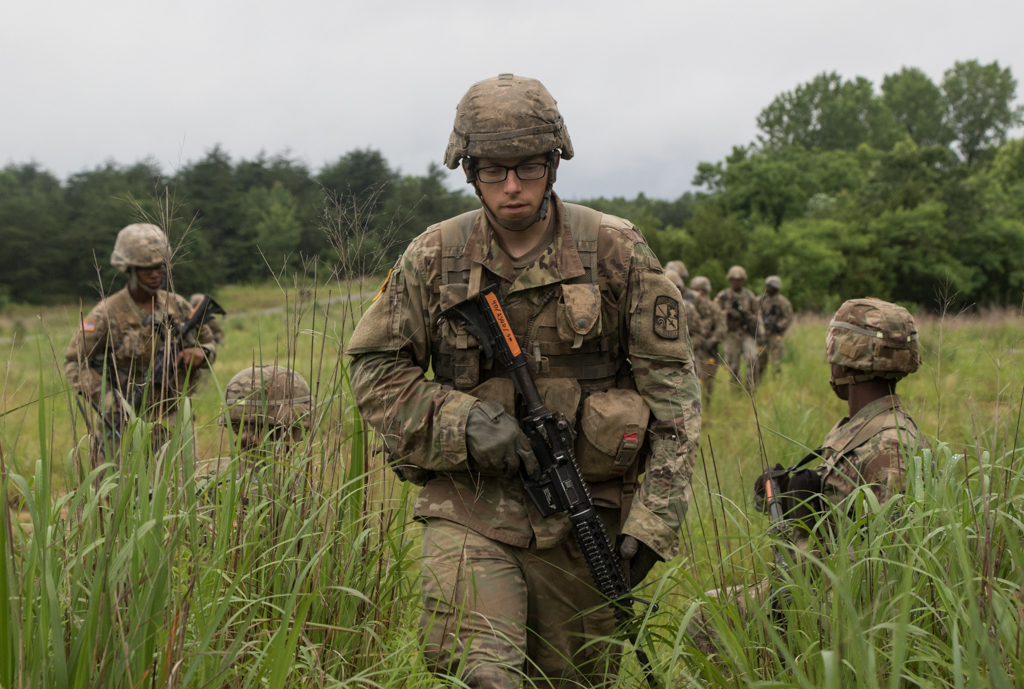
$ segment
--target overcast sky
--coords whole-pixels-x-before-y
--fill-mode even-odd
[[[49,2],[8,0],[0,9],[0,163],[36,161],[62,177],[112,159],[126,164],[152,155],[169,173],[219,143],[235,158],[289,151],[315,169],[354,148],[375,147],[404,172],[422,174],[430,162],[441,162],[457,101],[473,82],[505,71],[539,78],[558,100],[577,154],[560,168],[558,190],[567,198],[637,194],[673,198],[689,188],[698,162],[720,160],[735,146],[754,139],[756,114],[774,97],[825,70],[875,81],[907,65],[921,68],[937,82],[955,60],[997,61],[1024,76],[1024,1],[952,2],[939,0],[834,2],[797,0],[672,2],[430,2],[422,0],[397,2],[131,1]]]

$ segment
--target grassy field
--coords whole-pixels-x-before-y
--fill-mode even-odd
[[[339,350],[360,310],[359,300],[312,306],[314,300],[375,291],[376,285],[227,287],[215,296],[228,310],[226,345],[194,400],[200,457],[178,436],[163,459],[149,455],[145,423],[133,428],[135,446],[117,475],[81,480],[74,452],[85,430],[73,417],[62,373],[63,351],[80,308],[18,309],[0,318],[0,342],[6,350],[0,429],[9,520],[0,539],[6,565],[0,577],[0,686],[435,686],[418,658],[417,529],[406,517],[412,491],[382,468],[373,436],[365,432],[349,396]],[[804,316],[794,325],[781,371],[768,377],[753,400],[720,373],[715,396],[704,412],[701,455],[693,475],[694,495],[680,558],[657,567],[641,593],[661,605],[647,620],[658,673],[673,686],[981,687],[1019,684],[1024,562],[1019,422],[1023,381],[1020,317],[993,312],[980,317],[920,318],[923,369],[899,385],[907,408],[933,447],[913,462],[907,505],[862,503],[854,517],[841,519],[822,556],[792,570],[788,582],[793,596],[785,635],[753,601],[749,618],[739,616],[734,601],[710,599],[701,593],[720,586],[753,584],[765,578],[777,538],[766,530],[766,518],[752,510],[751,485],[766,462],[791,464],[816,446],[846,408],[830,391],[823,349],[826,318]],[[218,503],[204,507],[190,489],[190,468],[201,458],[233,453],[231,440],[217,423],[223,387],[231,375],[254,362],[289,362],[313,383],[320,413],[318,431],[259,471],[230,481]],[[689,633],[703,619],[718,649],[711,655],[698,652]],[[637,666],[627,659],[618,687],[638,686]]]

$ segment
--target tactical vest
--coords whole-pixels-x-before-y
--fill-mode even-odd
[[[585,479],[596,482],[624,477],[628,484],[636,481],[638,453],[643,443],[651,410],[636,391],[618,329],[617,305],[606,284],[602,290],[597,275],[598,236],[603,214],[576,204],[564,204],[566,219],[584,270],[582,275],[528,291],[531,296],[504,295],[506,311],[545,404],[564,413],[577,428],[577,458]],[[510,414],[515,414],[515,392],[510,376],[498,360],[483,358],[478,340],[460,324],[444,321],[433,344],[432,365],[436,381],[477,397],[499,401]],[[464,255],[467,242],[481,211],[473,211],[442,222],[439,227],[442,242],[440,299],[442,311],[476,292],[494,277]],[[539,290],[541,295],[539,305],[532,300]]]
[[[888,410],[869,419],[862,428],[845,442],[822,446],[821,453],[824,459],[823,466],[827,467],[827,472],[834,471],[837,465],[847,459],[847,454],[857,449],[876,436],[887,430],[898,429],[903,434],[909,435],[912,429],[916,438],[917,428],[912,418],[900,408]]]
[[[584,385],[592,381],[614,380],[627,361],[618,339],[617,326],[608,329],[603,324],[601,291],[597,278],[597,245],[602,213],[574,204],[564,204],[568,222],[585,274],[543,287],[545,304],[536,315],[529,319],[524,332],[516,310],[533,307],[532,303],[517,307],[506,302],[506,308],[535,378],[573,378]],[[470,390],[491,377],[506,375],[496,360],[482,360],[478,341],[462,327],[447,325],[455,331],[454,337],[443,337],[436,343],[432,362],[435,378],[460,390]],[[473,211],[442,222],[439,227],[442,241],[441,291],[442,310],[469,296],[474,262],[464,255],[465,246],[480,211]],[[615,336],[607,335],[606,330],[612,330]]]

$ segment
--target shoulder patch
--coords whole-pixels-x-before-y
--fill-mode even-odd
[[[655,303],[653,324],[653,330],[656,335],[664,339],[674,340],[679,338],[679,302],[674,298],[667,296],[657,296]]]

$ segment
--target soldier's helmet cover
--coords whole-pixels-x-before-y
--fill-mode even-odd
[[[190,304],[194,307],[200,304],[204,296],[204,293],[195,293],[190,296],[189,300]]]
[[[704,276],[696,276],[691,280],[690,285],[691,289],[703,291],[709,293],[711,292],[711,284],[709,279]]]
[[[666,262],[665,269],[666,272],[674,272],[684,279],[689,277],[689,273],[683,261],[677,260]]]
[[[171,256],[171,248],[166,236],[158,226],[151,224],[138,223],[129,225],[119,231],[110,260],[112,266],[124,273],[128,273],[131,268],[147,267],[169,263]]]
[[[747,280],[747,274],[745,270],[742,266],[738,265],[733,265],[729,270],[726,276],[728,280],[738,279],[743,280]]]
[[[917,330],[913,317],[904,307],[874,298],[862,298],[845,301],[832,318],[826,336],[826,356],[828,361],[862,373],[840,378],[829,377],[833,386],[861,382],[874,378],[900,379],[918,369],[920,362]]]
[[[230,379],[225,391],[225,401],[228,407],[227,415],[221,417],[222,425],[230,421],[235,428],[245,423],[269,427],[273,426],[288,427],[300,425],[308,429],[311,425],[311,390],[302,375],[285,367],[267,365],[243,369]]]
[[[459,102],[453,128],[444,157],[445,165],[450,169],[457,169],[462,158],[519,158],[542,154],[558,149],[562,158],[568,160],[574,156],[571,140],[554,98],[538,80],[510,74],[503,74],[473,84]]]
[[[765,286],[780,290],[782,289],[782,282],[779,276],[771,275],[773,276],[768,276],[765,280]]]

